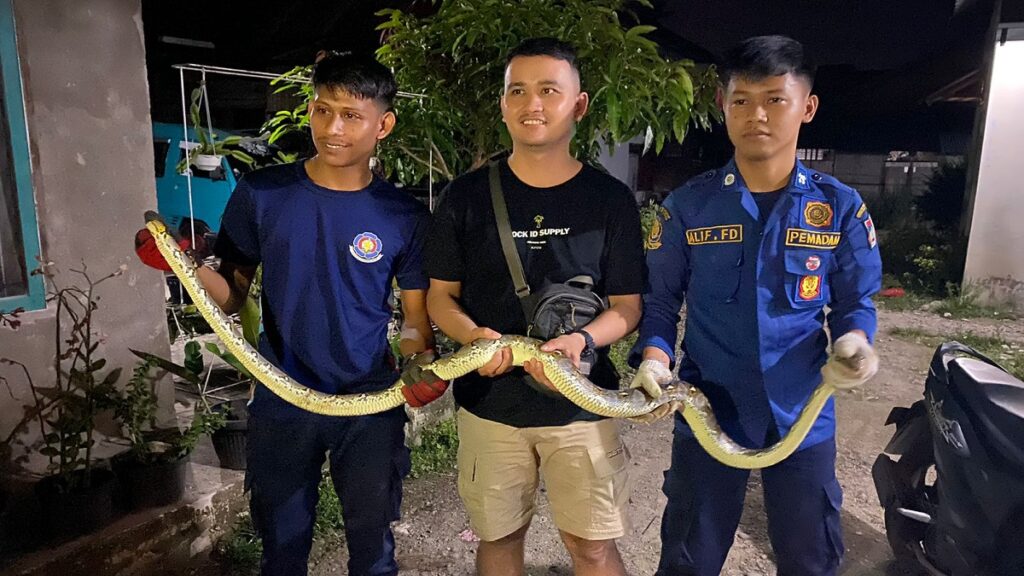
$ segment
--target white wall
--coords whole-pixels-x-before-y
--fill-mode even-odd
[[[989,302],[1011,302],[1024,307],[1024,173],[1021,169],[1024,162],[1024,47],[1024,38],[996,46],[991,74],[984,131],[964,279],[965,285],[976,287],[980,297]]]

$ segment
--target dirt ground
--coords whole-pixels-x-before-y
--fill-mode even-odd
[[[882,424],[893,405],[906,406],[920,398],[932,349],[894,337],[887,332],[894,327],[913,328],[940,335],[967,330],[1024,343],[1024,321],[947,319],[929,312],[882,312],[877,345],[882,361],[879,374],[865,389],[843,393],[838,399],[838,475],[845,492],[842,519],[847,553],[840,573],[847,576],[901,576],[909,573],[894,565],[885,537],[883,520],[869,472],[873,462],[893,431]],[[397,548],[403,575],[473,575],[475,544],[471,539],[464,510],[458,497],[453,475],[410,481],[406,484],[402,521],[396,525]],[[671,424],[667,420],[648,427],[623,423],[624,436],[632,454],[631,470],[635,486],[631,501],[632,531],[618,543],[630,575],[653,575],[658,562],[660,517],[666,500],[661,491],[662,472],[668,467],[671,442]],[[759,477],[756,473],[751,477],[743,520],[723,572],[727,576],[751,576],[775,574],[768,537]],[[550,518],[544,495],[538,498],[539,512],[527,537],[527,573],[533,576],[571,574],[571,565]],[[344,574],[345,551],[343,541],[317,543],[309,572],[316,576]]]

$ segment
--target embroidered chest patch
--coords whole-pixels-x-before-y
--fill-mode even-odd
[[[356,235],[349,247],[350,254],[359,261],[365,263],[372,263],[381,259],[383,246],[379,237],[371,232],[363,232]]]
[[[805,205],[803,211],[803,219],[808,226],[816,228],[831,228],[833,221],[833,210],[830,204],[826,202],[814,201],[808,201]]]
[[[742,225],[724,225],[710,227],[690,229],[686,231],[686,235],[687,243],[691,246],[707,244],[734,243],[740,243],[743,239],[743,229]]]
[[[834,249],[840,242],[841,236],[841,232],[821,232],[796,228],[787,228],[785,235],[785,246],[813,248]]]

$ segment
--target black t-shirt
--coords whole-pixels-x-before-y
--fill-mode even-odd
[[[762,225],[766,224],[767,220],[781,196],[785,188],[769,192],[757,193],[751,193],[758,207],[760,219],[759,220]]]
[[[501,180],[514,237],[530,289],[535,292],[549,283],[561,283],[581,274],[593,278],[599,295],[640,294],[644,285],[645,267],[638,210],[627,186],[587,164],[567,182],[550,188],[534,188],[520,181],[502,159],[500,163]],[[461,282],[460,305],[477,324],[505,334],[525,334],[526,322],[500,244],[489,191],[488,170],[486,166],[454,180],[446,189],[434,216],[424,251],[425,270],[432,279]],[[455,402],[477,416],[516,427],[555,426],[578,420],[595,420],[599,417],[579,408],[566,399],[544,395],[525,383],[525,371],[518,368],[498,378],[485,378],[474,372],[457,380],[454,387]],[[589,377],[596,385],[616,390],[619,377],[609,359],[607,349],[601,349]]]

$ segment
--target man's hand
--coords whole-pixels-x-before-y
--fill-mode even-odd
[[[486,377],[494,377],[499,376],[508,372],[513,368],[512,361],[512,353],[510,348],[504,347],[494,354],[489,362],[478,370],[479,374]],[[495,340],[501,338],[501,334],[491,329],[484,327],[477,327],[470,332],[467,339],[467,343],[480,339],[484,339]]]
[[[422,367],[434,361],[435,355],[432,349],[412,355],[401,376],[403,384],[402,393],[409,405],[415,408],[420,408],[441,397],[449,387],[449,382],[439,378],[432,372]]]
[[[586,345],[586,341],[583,335],[578,333],[570,333],[552,339],[543,344],[540,349],[545,352],[557,352],[570,359],[575,367],[579,368],[581,355]],[[560,393],[544,372],[543,363],[538,360],[528,360],[523,365],[524,370],[539,383],[560,396]]]
[[[664,362],[651,358],[643,360],[630,384],[630,389],[640,389],[648,396],[655,399],[659,398],[663,392],[663,387],[671,383],[674,378],[672,371]],[[679,406],[679,401],[672,401],[659,406],[650,413],[630,418],[634,422],[649,424],[655,422],[676,411]]]
[[[841,336],[833,343],[833,354],[822,369],[823,378],[837,389],[849,389],[861,386],[877,373],[879,362],[878,357],[862,332],[858,331],[852,331]]]
[[[142,263],[152,268],[167,272],[173,271],[166,260],[160,252],[155,240],[148,228],[143,228],[138,231],[135,236],[135,252]],[[177,241],[180,248],[187,253],[193,248],[191,241],[185,237]],[[205,242],[201,240],[196,244],[201,248],[205,248]]]
[[[631,389],[640,388],[650,397],[656,399],[660,397],[663,391],[663,387],[669,384],[673,381],[673,374],[670,368],[662,362],[655,359],[649,358],[643,360],[629,386]]]

